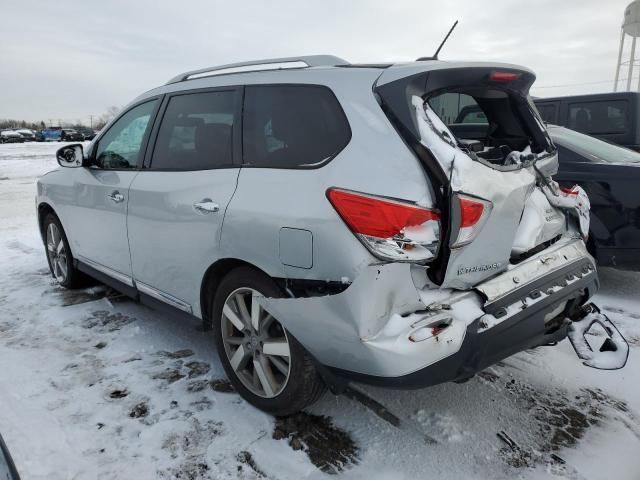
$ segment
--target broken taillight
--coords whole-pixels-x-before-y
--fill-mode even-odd
[[[440,215],[437,210],[420,206],[413,203],[335,188],[327,190],[327,197],[340,216],[351,230],[373,254],[381,258],[399,261],[409,261],[424,262],[434,257],[437,252],[440,238]]]
[[[578,190],[577,190],[575,185],[571,187],[566,187],[562,186],[560,187],[560,191],[566,195],[577,196],[578,194]]]
[[[462,194],[456,194],[455,196],[458,202],[459,210],[459,228],[457,237],[455,241],[452,245],[452,248],[460,247],[469,243],[474,239],[483,226],[490,213],[492,206],[491,202]]]

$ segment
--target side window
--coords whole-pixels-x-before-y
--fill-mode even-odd
[[[243,125],[243,160],[245,164],[262,167],[291,168],[317,165],[337,154],[350,141],[351,133],[346,117],[333,93],[327,87],[296,85],[246,86]]]
[[[235,119],[237,90],[221,91],[176,95],[170,98],[159,129],[151,162],[151,169],[170,170],[203,170],[232,165],[233,128],[236,123]]]
[[[150,125],[151,117],[158,101],[153,100],[132,108],[114,123],[100,140],[96,148],[95,158],[97,166],[104,169],[125,169],[136,168],[143,140]]]
[[[592,134],[601,134],[624,133],[627,127],[627,102],[623,100],[618,100],[614,101],[605,101],[591,102],[573,103],[569,105],[569,123],[568,127],[583,133]]]
[[[536,107],[543,121],[548,123],[557,124],[557,105],[551,103],[549,104],[536,104]]]
[[[454,124],[475,124],[488,125],[488,121],[485,113],[477,103],[475,99],[469,95],[457,93],[444,93],[433,97],[428,100],[429,105],[444,122],[449,125]]]

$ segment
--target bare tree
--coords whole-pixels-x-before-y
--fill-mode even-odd
[[[98,118],[94,124],[94,128],[99,130],[101,129],[114,118],[115,118],[120,111],[120,107],[112,106],[107,109],[107,111]]]

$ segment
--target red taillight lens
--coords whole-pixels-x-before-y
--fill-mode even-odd
[[[471,227],[477,223],[482,217],[485,207],[484,203],[464,197],[459,197],[459,201],[461,216],[461,223],[460,225],[462,228]]]
[[[458,202],[460,219],[458,235],[452,246],[453,248],[462,246],[470,243],[481,229],[489,215],[492,207],[491,202],[468,196],[461,194],[456,195]]]
[[[575,188],[575,186],[571,187],[560,187],[561,192],[562,192],[566,195],[578,196],[578,192]]]
[[[439,245],[440,214],[437,210],[422,207],[411,203],[383,198],[362,193],[333,188],[327,190],[327,197],[340,216],[352,231],[376,256],[399,261],[425,261],[435,256]]]
[[[439,214],[435,211],[409,204],[336,189],[329,189],[328,194],[329,199],[340,215],[353,231],[361,234],[381,238],[389,238],[399,234],[404,228],[422,224],[429,220],[439,220]]]
[[[506,83],[517,80],[521,77],[521,73],[512,72],[498,71],[494,71],[490,73],[489,80],[493,82]]]

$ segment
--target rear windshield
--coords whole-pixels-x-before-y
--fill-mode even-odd
[[[461,146],[474,152],[478,157],[495,164],[500,164],[509,153],[513,151],[521,152],[530,147],[534,147],[534,142],[521,118],[523,114],[518,111],[511,96],[506,92],[498,89],[486,88],[475,88],[462,92],[445,92],[434,95],[427,99],[428,105],[438,116],[454,135]]]
[[[433,68],[384,83],[384,73],[375,89],[384,112],[404,138],[411,144],[417,140],[425,146],[425,137],[432,133],[447,143],[464,151],[473,159],[498,169],[515,169],[555,154],[555,149],[535,108],[528,93],[535,76],[527,70],[506,68],[502,70],[486,66],[466,66],[453,68]]]
[[[629,149],[621,147],[569,129],[558,127],[550,127],[549,132],[554,142],[559,145],[574,151],[591,160],[616,163],[621,162],[627,162],[636,163],[640,162],[640,154]]]
[[[485,113],[477,103],[474,98],[469,95],[454,93],[445,93],[431,98],[429,101],[431,107],[446,124],[470,123],[488,125],[488,121]]]

